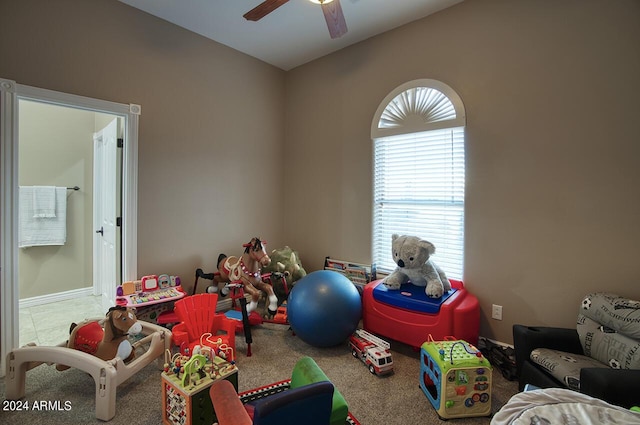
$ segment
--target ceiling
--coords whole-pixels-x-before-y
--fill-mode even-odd
[[[338,39],[331,39],[321,7],[307,0],[291,0],[257,22],[248,21],[243,18],[244,14],[262,2],[262,0],[119,0],[127,4],[285,70],[289,70],[312,60],[449,7],[464,0],[340,0],[349,32]]]

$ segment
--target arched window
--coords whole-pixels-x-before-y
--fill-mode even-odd
[[[460,98],[448,85],[435,80],[421,79],[408,82],[395,89],[381,103],[374,117],[371,132],[374,149],[373,261],[381,272],[390,272],[396,267],[391,254],[391,235],[395,233],[416,236],[429,240],[436,246],[434,261],[452,278],[462,279],[464,254],[465,142],[464,132],[465,120],[464,106]]]

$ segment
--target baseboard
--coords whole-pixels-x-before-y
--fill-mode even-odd
[[[93,295],[93,287],[87,287],[67,291],[33,297],[21,299],[19,301],[19,309],[33,307],[40,305],[72,299],[80,297],[90,296]]]

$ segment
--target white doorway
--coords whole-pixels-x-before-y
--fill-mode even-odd
[[[117,223],[119,190],[117,185],[118,177],[118,129],[117,118],[114,118],[108,125],[93,135],[93,177],[93,229],[93,274],[94,294],[100,296],[102,304],[106,307],[115,305],[115,290],[113,285],[122,283],[118,271],[117,263],[120,252],[117,235],[119,229]]]
[[[118,144],[118,135],[123,136],[122,121],[115,115],[19,98],[18,103],[18,155],[20,204],[29,198],[25,195],[34,191],[37,186],[58,186],[56,200],[63,209],[57,225],[63,224],[65,234],[51,243],[40,241],[48,233],[24,234],[18,252],[19,332],[19,346],[29,343],[40,345],[54,345],[67,338],[69,323],[105,315],[92,309],[88,311],[82,305],[98,304],[105,313],[113,304],[114,286],[122,281],[116,265],[120,257],[119,234],[120,228],[116,226],[116,218],[119,214],[120,187],[117,183],[122,157]],[[67,318],[59,306],[75,306],[66,310]],[[36,225],[37,219],[32,224],[28,218],[25,224],[29,227]],[[102,229],[103,223],[106,230],[96,234],[94,229]],[[41,242],[31,246],[31,239]],[[27,218],[21,210],[20,220]]]
[[[121,264],[123,280],[133,280],[137,277],[137,137],[140,109],[139,105],[127,105],[73,95],[17,84],[11,80],[0,79],[0,164],[2,169],[0,179],[0,271],[2,283],[0,289],[0,376],[4,376],[6,353],[19,345],[19,310],[18,221],[19,151],[18,137],[20,119],[18,110],[19,100],[26,100],[115,115],[123,122],[123,129],[125,142],[122,153],[122,165]],[[113,282],[111,292],[115,292],[116,282]],[[100,290],[107,291],[106,287]]]

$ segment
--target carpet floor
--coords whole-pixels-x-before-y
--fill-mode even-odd
[[[242,335],[236,336],[239,391],[245,391],[289,378],[296,361],[303,356],[312,357],[343,395],[349,406],[349,410],[362,425],[441,424],[441,420],[419,386],[420,372],[419,352],[399,342],[390,341],[394,362],[394,373],[381,377],[370,374],[363,363],[353,358],[346,344],[328,348],[312,347],[295,336],[285,325],[264,324],[253,327],[252,357],[246,357],[247,346]],[[4,378],[0,379],[0,398],[2,405],[0,412],[0,423],[5,425],[92,424],[104,423],[95,418],[95,386],[92,378],[82,371],[71,369],[60,373],[54,367],[44,364],[27,372],[25,400],[31,405],[43,402],[48,407],[43,410],[16,411],[6,399]],[[109,423],[113,425],[158,425],[162,423],[161,378],[155,361],[117,388],[116,415]],[[492,379],[492,414],[518,392],[517,382],[507,380],[494,368]],[[456,425],[490,424],[490,417],[455,418]]]

